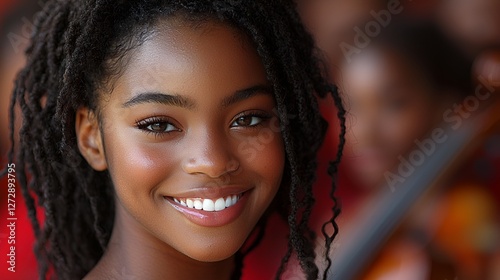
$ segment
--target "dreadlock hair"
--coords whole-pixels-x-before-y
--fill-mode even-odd
[[[287,186],[280,188],[279,196],[288,203],[286,216],[290,230],[288,249],[275,278],[279,279],[294,251],[307,279],[319,279],[319,269],[315,262],[313,232],[307,225],[314,202],[312,191],[316,168],[316,154],[325,136],[327,123],[320,115],[316,98],[333,95],[342,127],[337,158],[331,164],[329,174],[335,175],[342,152],[345,130],[344,111],[338,92],[324,80],[312,38],[306,33],[295,11],[293,0],[257,1],[229,0],[222,1],[202,0],[139,0],[135,1],[115,0],[49,0],[36,18],[32,41],[27,51],[27,66],[18,74],[10,109],[12,146],[8,156],[11,161],[14,157],[14,107],[20,105],[23,116],[20,145],[17,156],[18,175],[36,237],[35,252],[39,261],[39,279],[44,279],[53,272],[57,279],[81,279],[96,265],[109,241],[114,219],[113,186],[107,171],[99,172],[92,169],[79,153],[75,133],[76,109],[86,107],[98,113],[96,92],[114,75],[119,75],[121,62],[129,51],[144,42],[161,18],[176,16],[197,23],[207,21],[218,21],[236,28],[252,40],[266,70],[268,80],[272,83],[285,146]],[[338,230],[335,221],[340,209],[335,204],[332,218],[327,224],[333,225],[333,232],[328,232],[324,226],[327,268],[323,274],[325,280],[331,261],[328,255],[330,246]],[[241,276],[243,260],[248,250],[237,252],[237,266],[235,277]],[[45,219],[43,226],[37,218],[37,204],[44,209]],[[251,248],[262,238],[265,222],[258,224],[259,234]],[[331,199],[336,185],[332,185]]]

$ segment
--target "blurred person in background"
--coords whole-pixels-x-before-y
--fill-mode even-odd
[[[446,40],[436,27],[429,23],[411,22],[398,22],[387,27],[369,46],[349,60],[345,59],[341,67],[341,75],[336,82],[344,96],[345,107],[348,112],[347,124],[348,128],[348,147],[347,151],[353,176],[360,179],[359,183],[368,190],[387,182],[387,171],[398,165],[400,156],[405,157],[415,146],[415,140],[426,136],[443,121],[443,112],[456,102],[460,102],[471,89],[469,74],[470,66],[451,43]]]
[[[399,1],[389,0],[297,0],[297,8],[300,16],[306,28],[313,36],[317,46],[328,67],[329,77],[338,76],[340,72],[339,66],[344,58],[342,43],[353,45],[355,41],[357,29],[364,28],[364,23],[373,19],[373,13],[387,10],[389,3],[398,5]],[[326,139],[318,158],[318,171],[328,167],[328,158],[334,157],[338,139],[336,110],[332,99],[327,99],[319,101],[321,113],[327,120],[331,120]],[[346,176],[344,163],[340,163],[337,192],[341,198],[343,208],[358,200],[359,195],[355,190],[356,182],[352,180],[351,176]],[[325,209],[333,207],[327,199],[328,195],[321,186],[331,184],[331,178],[319,174],[316,190],[317,202],[323,207],[318,207],[319,211],[313,211],[312,222],[318,221],[315,227],[320,228],[323,214],[320,209]],[[340,219],[342,220],[346,213],[344,208]]]
[[[422,22],[395,22],[382,31],[378,37],[374,38],[370,45],[350,60],[345,60],[341,67],[341,75],[337,82],[344,97],[346,109],[349,113],[347,124],[348,128],[348,143],[346,163],[352,177],[356,178],[361,188],[358,193],[359,203],[375,198],[378,193],[389,190],[386,184],[391,184],[392,179],[389,174],[398,174],[394,169],[416,148],[415,143],[428,137],[433,129],[439,126],[443,120],[443,112],[453,104],[461,101],[471,89],[469,81],[470,66],[460,53],[434,25]],[[409,220],[408,228],[400,231],[386,244],[374,263],[365,272],[363,279],[380,279],[384,277],[413,277],[410,279],[439,279],[453,273],[451,260],[435,260],[429,241],[434,233],[426,224],[413,225]],[[434,212],[426,209],[417,215],[425,215]],[[432,205],[434,210],[438,209],[439,203]],[[426,216],[423,220],[427,222],[430,217]]]
[[[356,34],[355,27],[362,27],[360,24],[374,18],[371,12],[378,12],[382,10],[386,10],[390,0],[298,0],[297,5],[298,11],[305,25],[314,36],[318,48],[324,51],[331,65],[338,65],[342,59],[343,55],[340,45],[342,42],[354,44],[353,40]]]
[[[364,28],[373,15],[370,11],[381,11],[372,7],[373,1],[352,1],[350,7],[360,6],[364,12],[352,13],[337,6],[339,1],[299,1],[298,7],[304,21],[316,38],[319,48],[328,53],[329,68],[340,69],[332,77],[340,86],[346,99],[346,108],[349,112],[348,125],[349,135],[347,153],[339,175],[340,198],[343,206],[343,214],[340,219],[341,227],[355,222],[350,219],[363,202],[375,198],[377,193],[389,191],[389,188],[380,189],[386,179],[384,172],[392,169],[398,162],[398,156],[403,156],[415,147],[415,140],[425,138],[431,130],[443,122],[443,112],[454,105],[462,103],[468,94],[473,93],[471,66],[473,59],[450,33],[445,28],[446,36],[435,27],[399,28],[392,22],[381,29],[381,33],[369,38],[371,42],[347,58],[340,47],[341,42],[353,42],[353,28],[358,27]],[[413,219],[427,221],[423,223],[412,224],[411,218],[406,220],[407,227],[402,227],[384,247],[373,264],[366,270],[361,279],[422,279],[498,279],[498,249],[498,233],[498,196],[492,196],[498,189],[498,182],[492,179],[498,171],[498,143],[498,138],[493,137],[477,152],[478,156],[467,161],[460,174],[469,174],[471,178],[477,177],[478,162],[481,162],[483,176],[490,179],[488,184],[485,180],[462,179],[458,176],[453,177],[437,199]],[[333,24],[340,18],[350,18],[344,26]],[[491,82],[491,62],[483,75]],[[474,172],[470,165],[477,165]]]
[[[1,170],[7,166],[7,150],[10,145],[8,120],[9,116],[9,106],[14,84],[15,76],[25,63],[24,51],[28,43],[34,16],[39,7],[37,1],[2,1],[2,7],[6,8],[1,12],[0,25],[0,67],[0,154]],[[18,280],[38,279],[36,260],[33,250],[34,237],[32,231],[25,204],[19,186],[16,185],[15,202],[15,215],[16,219],[15,238],[15,244],[8,244],[8,238],[11,231],[4,225],[0,231],[0,250],[2,266],[0,270],[0,279]],[[0,220],[4,221],[8,218],[7,191],[7,177],[0,179]],[[11,245],[15,245],[15,273],[8,270],[10,258],[7,254],[11,254]],[[18,126],[22,120],[17,118]]]

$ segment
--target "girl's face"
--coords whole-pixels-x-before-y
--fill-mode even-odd
[[[432,127],[436,119],[436,102],[432,98],[431,90],[422,82],[421,75],[399,56],[393,52],[371,49],[367,49],[358,55],[349,63],[344,65],[339,83],[340,88],[343,93],[348,113],[347,121],[348,131],[347,135],[348,145],[347,154],[348,161],[353,163],[351,167],[362,181],[363,185],[371,186],[383,183],[384,173],[391,170],[397,162],[399,155],[403,156],[412,149],[415,140],[425,135]]]
[[[197,26],[175,22],[161,25],[155,34],[132,53],[123,73],[115,82],[112,93],[101,100],[101,123],[102,149],[105,153],[105,162],[113,181],[116,194],[117,214],[114,230],[124,230],[140,234],[167,252],[179,252],[195,260],[210,262],[229,258],[240,248],[273,199],[280,185],[285,162],[284,145],[281,137],[272,90],[259,56],[246,38],[230,27],[208,23]]]
[[[379,11],[383,9],[387,9],[387,4],[382,0],[302,0],[297,2],[297,8],[302,20],[315,39],[316,45],[322,50],[326,52],[330,63],[336,66],[339,64],[343,56],[342,49],[338,46],[343,42],[350,44],[354,44],[353,40],[356,32],[352,29],[357,26],[363,27],[362,23],[373,19],[370,13],[372,11]]]

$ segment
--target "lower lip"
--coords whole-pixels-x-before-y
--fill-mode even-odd
[[[210,212],[186,207],[179,204],[175,202],[170,198],[165,198],[166,201],[175,209],[183,214],[187,219],[196,224],[200,226],[209,227],[220,227],[229,224],[238,218],[242,213],[248,200],[249,195],[251,191],[246,191],[248,192],[243,193],[237,203],[223,210]]]

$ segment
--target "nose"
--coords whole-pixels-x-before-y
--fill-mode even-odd
[[[187,155],[183,161],[182,167],[185,172],[189,174],[203,174],[211,178],[219,178],[229,173],[231,173],[239,169],[240,164],[232,150],[229,141],[223,137],[208,133],[203,133],[203,135],[196,137],[189,141],[189,145],[185,149]]]

